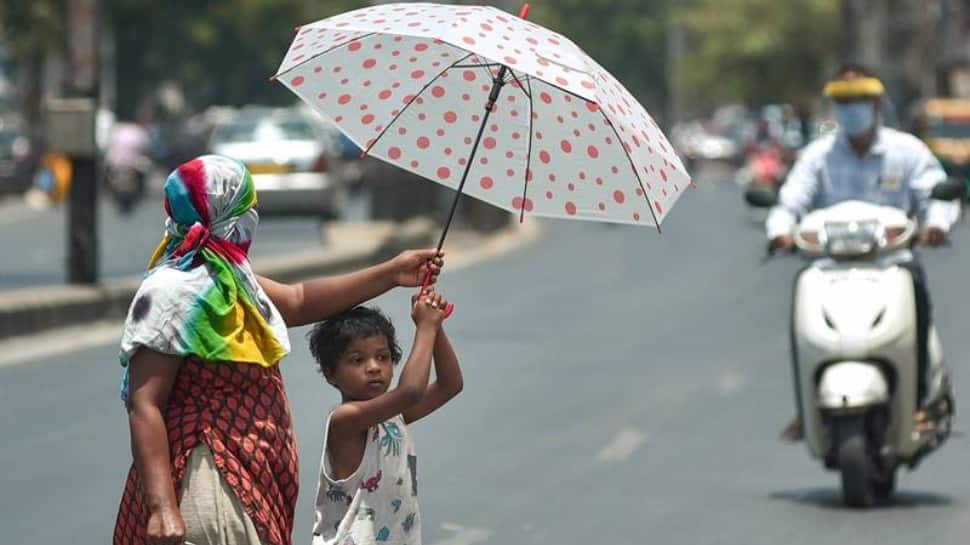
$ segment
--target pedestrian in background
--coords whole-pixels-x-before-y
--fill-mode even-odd
[[[433,283],[443,262],[435,250],[406,251],[387,262],[355,272],[287,286],[253,274],[247,255],[258,220],[253,180],[242,163],[226,157],[206,155],[180,165],[165,183],[166,235],[150,262],[148,272],[128,312],[119,355],[126,370],[121,390],[129,416],[133,461],[124,490],[114,533],[114,544],[290,544],[298,486],[298,464],[289,406],[278,364],[289,351],[288,328],[323,320],[398,286],[419,286],[429,269]]]

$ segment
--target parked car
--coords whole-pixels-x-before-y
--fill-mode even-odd
[[[339,172],[344,168],[332,134],[319,119],[297,108],[245,108],[227,122],[216,127],[210,138],[210,151],[235,158],[245,163],[252,175],[258,196],[257,209],[261,215],[317,215],[324,219],[334,219],[340,216],[346,197],[346,186]]]

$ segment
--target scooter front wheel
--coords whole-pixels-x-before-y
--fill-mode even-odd
[[[838,461],[841,474],[842,486],[845,503],[850,507],[865,508],[871,507],[875,501],[875,495],[873,473],[874,468],[868,452],[863,416],[855,416],[839,420],[839,428]]]

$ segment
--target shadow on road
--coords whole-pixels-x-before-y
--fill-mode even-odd
[[[851,509],[844,504],[841,490],[834,488],[813,488],[811,489],[790,490],[774,492],[769,496],[774,500],[782,500],[794,503],[813,505],[824,509],[843,510]],[[898,491],[890,499],[878,502],[872,509],[879,510],[906,509],[924,507],[943,507],[952,505],[954,501],[951,497],[930,492],[916,491]]]

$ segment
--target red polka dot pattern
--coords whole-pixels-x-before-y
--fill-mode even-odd
[[[464,192],[516,213],[640,224],[660,222],[690,182],[682,163],[653,119],[619,82],[566,37],[491,7],[421,4],[387,4],[365,8],[312,23],[299,30],[281,66],[279,81],[316,109],[337,122],[342,130],[371,154],[455,189],[467,165],[470,172]],[[474,65],[504,63],[518,79],[503,87],[473,161],[468,161],[495,70]]]
[[[240,500],[263,542],[268,545],[290,545],[298,487],[298,460],[289,407],[278,365],[266,368],[257,365],[208,363],[187,358],[180,366],[165,415],[172,461],[172,472],[178,496],[191,450],[203,443],[210,448],[218,470]],[[114,545],[141,545],[145,543],[148,509],[137,472],[133,465],[129,472],[118,512],[113,541]]]

